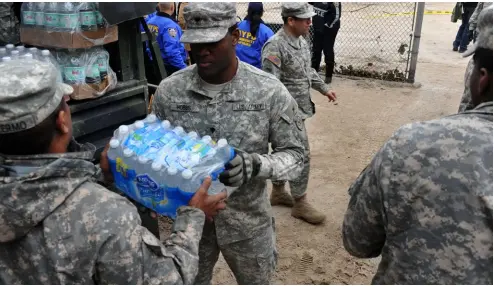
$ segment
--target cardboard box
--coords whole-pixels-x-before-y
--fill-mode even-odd
[[[112,87],[108,88],[111,85],[116,86],[113,84],[113,80],[111,76],[106,76],[102,82],[98,84],[88,84],[70,85],[73,87],[74,91],[70,97],[74,100],[79,100],[92,99],[97,98],[102,96],[112,89]]]
[[[22,43],[45,48],[83,49],[118,41],[118,26],[109,26],[105,28],[101,28],[96,31],[78,31],[66,32],[50,31],[33,27],[20,27],[20,38]]]

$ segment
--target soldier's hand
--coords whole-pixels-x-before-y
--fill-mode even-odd
[[[469,30],[468,37],[469,41],[473,41],[474,39],[474,30]]]
[[[109,163],[107,154],[110,147],[109,142],[105,147],[105,148],[101,154],[100,159],[100,167],[102,171],[104,177],[105,183],[112,183],[114,180],[113,175],[111,171]]]
[[[225,209],[226,205],[224,201],[227,196],[227,192],[222,192],[218,194],[212,195],[208,195],[207,192],[211,184],[211,178],[207,177],[202,184],[195,194],[189,202],[189,206],[191,206],[202,210],[205,214],[208,220],[212,220],[213,216],[217,215],[218,211]]]
[[[328,97],[330,103],[331,102],[336,101],[337,97],[336,98],[336,94],[335,92],[330,90],[331,91],[329,91],[325,94],[324,95],[324,96]]]
[[[220,182],[227,186],[234,187],[238,187],[248,182],[249,180],[257,175],[259,171],[261,163],[259,155],[255,154],[249,154],[235,149],[237,155],[229,162],[225,166],[225,171],[220,174],[219,178]]]

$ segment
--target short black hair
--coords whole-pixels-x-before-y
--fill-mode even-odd
[[[493,65],[493,50],[484,48],[479,48],[475,50],[475,53],[473,57],[474,59],[475,67],[480,70],[480,69],[484,68],[488,70],[492,77]]]
[[[288,23],[288,17],[282,17],[283,23],[286,24]]]
[[[0,135],[0,154],[9,155],[30,155],[43,154],[47,153],[53,139],[56,134],[56,121],[59,113],[63,108],[64,101],[62,101],[55,111],[39,124],[32,128],[19,132]]]

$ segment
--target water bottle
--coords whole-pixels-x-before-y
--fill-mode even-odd
[[[32,54],[28,53],[24,54],[22,57],[25,59],[33,59],[34,58]]]
[[[2,62],[7,62],[12,60],[11,57],[5,56],[6,57],[2,57]]]
[[[77,8],[74,4],[73,2],[62,2],[58,3],[58,8],[60,16],[60,28],[62,31],[73,32],[71,31],[76,31],[80,29],[79,14]]]
[[[108,151],[108,159],[114,161],[116,160],[119,155],[120,145],[120,141],[117,139],[113,139],[111,140],[110,141],[110,148]]]
[[[182,197],[182,201],[188,203],[198,189],[200,185],[199,184],[195,184],[193,178],[194,173],[191,170],[187,169],[182,172],[181,185],[179,189]]]
[[[79,7],[79,10],[81,30],[86,31],[96,31],[97,29],[97,25],[96,12],[92,3],[84,2],[83,1]]]
[[[135,168],[137,164],[137,162],[135,154],[131,149],[127,148],[123,150],[123,162],[128,166],[126,177],[125,188],[127,189],[129,196],[135,200],[138,200],[139,196],[139,193],[132,180],[133,180],[136,174]]]
[[[84,54],[84,55],[86,66],[86,73],[85,82],[88,84],[98,84],[101,82],[98,63],[97,61],[97,57],[90,51]]]
[[[42,50],[41,53],[40,61],[53,64],[52,60],[51,59],[51,55],[49,50]]]
[[[19,54],[20,54],[18,50],[12,50],[10,56],[12,59],[12,60],[16,60],[19,59]]]
[[[60,15],[58,12],[58,3],[56,2],[49,2],[45,4],[44,20],[45,18],[44,24],[47,30],[50,31],[58,31],[60,26]]]
[[[99,10],[99,4],[97,1],[95,4],[96,21],[98,29],[105,28],[105,21],[103,17],[103,16]]]
[[[158,183],[159,187],[154,193],[153,198],[154,202],[159,203],[160,203],[165,199],[166,195],[166,184],[162,180]],[[156,178],[163,178],[164,176],[163,171],[163,167],[161,163],[155,161],[155,162],[152,163],[151,168],[152,170],[151,177]]]
[[[124,143],[127,138],[129,134],[129,127],[125,125],[121,125],[114,133],[114,135],[113,137],[117,139],[121,142]]]
[[[95,50],[98,60],[97,59],[100,76],[102,82],[107,77],[108,71],[109,55],[108,53],[105,49],[101,47],[96,47]]]
[[[173,131],[176,135],[181,136],[185,134],[185,132],[183,128],[179,126],[178,126],[174,128]]]
[[[36,25],[35,14],[35,3],[31,2],[24,2],[21,7],[22,20],[22,24],[26,26],[30,26],[32,27]]]
[[[63,76],[64,80],[67,84],[76,85],[83,84],[85,80],[85,69],[81,62],[79,55],[76,51],[69,51],[67,57],[63,65]]]
[[[142,120],[138,120],[133,123],[135,124],[132,124],[132,131],[133,131],[144,128],[144,122]]]
[[[9,54],[10,54],[13,49],[14,51],[15,46],[12,44],[7,44],[5,47],[8,55]]]
[[[20,45],[16,47],[16,50],[19,51],[19,55],[22,56],[25,52],[26,54],[26,50],[24,46]]]
[[[45,14],[44,16],[45,8],[45,3],[43,2],[37,2],[34,7],[35,24],[37,28],[39,28],[43,29],[45,26]]]
[[[220,139],[217,144],[216,149],[216,151],[218,155],[220,160],[226,163],[227,162],[231,161],[234,158],[235,154],[234,149],[228,145],[228,141],[225,139]]]
[[[138,156],[138,163],[135,169],[136,175],[137,175],[135,181],[136,187],[139,193],[139,197],[143,199],[150,200],[154,197],[154,192],[157,188],[157,184],[149,175],[151,167],[149,163],[150,159],[144,156]]]
[[[154,114],[148,114],[145,119],[145,124],[152,124],[156,122],[157,120],[157,116]]]
[[[28,49],[28,52],[33,55],[34,58],[37,58],[38,56],[38,49],[36,47],[32,47]]]
[[[180,176],[179,178],[178,170],[175,166],[171,166],[167,168],[166,182],[166,194],[168,198],[175,200],[179,200],[181,195],[180,196],[179,188]]]

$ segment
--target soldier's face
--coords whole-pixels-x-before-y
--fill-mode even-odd
[[[490,99],[492,100],[493,87],[492,84],[492,76],[486,68],[480,67],[475,63],[470,79],[470,86],[471,96],[472,102],[475,106],[483,102],[485,98],[486,98],[490,95]]]
[[[293,17],[295,18],[290,17],[289,22],[289,24],[291,28],[296,35],[301,36],[305,35],[309,33],[310,26],[312,22],[310,18],[305,19],[297,18]]]
[[[196,62],[199,75],[205,80],[218,75],[227,69],[231,65],[235,59],[235,46],[238,41],[238,29],[231,34],[229,32],[227,36],[218,42],[214,43],[198,44],[190,44],[191,52]]]

